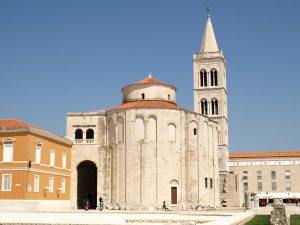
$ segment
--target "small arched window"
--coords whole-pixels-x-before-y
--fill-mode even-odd
[[[86,139],[94,139],[94,130],[92,129],[88,129],[86,132]]]
[[[193,131],[194,135],[197,135],[197,128],[194,128]]]
[[[201,81],[200,84],[201,82],[201,87],[207,87],[207,74],[206,70],[201,70],[200,73],[200,77]]]
[[[75,139],[83,139],[83,133],[82,129],[76,129],[75,134]]]
[[[168,133],[169,141],[171,142],[175,142],[176,140],[176,128],[174,124],[169,124],[168,127]]]
[[[208,178],[206,176],[205,181],[205,188],[208,188]]]
[[[168,94],[168,100],[170,100],[170,94]]]
[[[217,99],[213,99],[211,102],[212,110],[212,115],[218,115],[218,100]]]
[[[212,190],[213,186],[213,180],[214,179],[210,178],[210,187]]]
[[[218,82],[217,71],[216,69],[212,69],[210,72],[211,84],[211,86],[218,86]]]
[[[145,99],[145,95],[146,94],[142,93],[142,99]]]
[[[207,100],[206,99],[202,99],[201,102],[201,114],[205,115],[209,115],[208,114]]]

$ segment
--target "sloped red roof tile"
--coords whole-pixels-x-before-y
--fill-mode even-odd
[[[136,83],[137,84],[160,84],[162,83],[158,80],[151,77],[148,77]]]
[[[300,151],[295,151],[293,152],[290,151],[286,152],[254,152],[236,153],[230,153],[230,158],[253,158],[270,157],[291,157],[300,156]]]
[[[9,127],[30,127],[38,129],[43,131],[47,131],[43,129],[36,126],[22,121],[18,119],[0,119],[0,128]]]
[[[145,101],[137,101],[125,103],[121,105],[115,107],[110,110],[114,110],[125,109],[134,108],[157,108],[174,109],[185,109],[179,106],[178,106],[174,103],[162,101],[147,101],[143,100]]]
[[[131,84],[128,85],[122,88],[122,90],[125,88],[132,86],[139,85],[149,85],[153,84],[169,87],[175,90],[176,92],[176,87],[172,85],[160,82],[160,81],[151,77],[148,77],[144,79],[135,83]]]

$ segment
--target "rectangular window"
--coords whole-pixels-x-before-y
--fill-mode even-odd
[[[243,180],[248,180],[248,171],[243,171]]]
[[[66,184],[65,179],[62,179],[61,188],[61,193],[65,193],[66,189]]]
[[[291,191],[291,183],[292,182],[288,181],[286,183],[286,191]]]
[[[41,160],[41,146],[36,145],[36,148],[35,161],[36,164],[40,164]]]
[[[244,182],[244,191],[247,192],[248,190],[248,182]]]
[[[276,179],[276,171],[271,171],[271,179],[274,179],[272,180]]]
[[[276,182],[272,182],[272,191],[276,191],[277,189]]]
[[[253,161],[253,165],[255,166],[259,166],[263,165],[263,161]]]
[[[15,145],[11,144],[4,144],[3,147],[3,162],[12,162],[13,160],[13,146]]]
[[[262,171],[257,171],[257,180],[262,180]]]
[[[53,177],[49,177],[49,192],[52,193],[54,189],[54,178]]]
[[[2,191],[11,191],[12,181],[12,174],[2,174]]]
[[[288,171],[285,171],[285,179],[290,179],[291,177],[290,170],[286,170]]]
[[[238,166],[238,163],[233,161],[231,161],[230,163],[229,161],[229,166]]]
[[[39,192],[39,177],[40,176],[36,175],[34,177],[34,192]]]
[[[67,157],[66,159],[66,153],[63,153],[62,156],[62,168],[65,169],[66,169],[66,161]]]
[[[258,191],[262,191],[262,182],[257,182],[257,189]]]
[[[292,165],[293,161],[289,160],[282,160],[281,162],[280,160],[280,165]]]
[[[241,161],[243,162],[239,162],[239,166],[250,166],[251,164],[251,162],[249,161]]]
[[[277,160],[269,160],[268,162],[267,160],[267,165],[279,165],[279,161]]]
[[[52,150],[50,152],[50,166],[53,167],[54,167],[55,163],[55,152],[56,151]]]

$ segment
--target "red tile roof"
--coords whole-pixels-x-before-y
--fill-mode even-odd
[[[132,86],[139,85],[141,85],[154,84],[159,85],[169,87],[175,90],[176,92],[176,87],[172,85],[160,82],[160,81],[151,77],[148,77],[144,79],[135,83],[128,85],[122,88],[122,90],[125,88]]]
[[[5,132],[8,130],[14,130],[18,131],[18,128],[26,127],[24,128],[27,129],[31,132],[37,133],[47,137],[66,143],[70,145],[73,144],[71,143],[73,142],[66,138],[50,132],[34,125],[24,122],[18,119],[0,119],[0,130],[1,132]],[[20,130],[23,131],[23,130],[24,129]]]
[[[230,158],[253,158],[270,157],[296,157],[300,156],[300,151],[294,152],[257,152],[239,153],[230,153]]]
[[[151,77],[148,77],[136,83],[137,84],[160,84],[162,83],[158,80]]]
[[[22,121],[17,119],[0,119],[0,127],[32,127],[40,130],[44,130],[43,129],[36,126]]]
[[[185,109],[179,106],[178,106],[174,103],[162,101],[152,101],[144,100],[142,101],[137,101],[125,103],[121,105],[115,107],[110,110],[114,110],[125,109],[134,108],[157,108],[174,109]]]

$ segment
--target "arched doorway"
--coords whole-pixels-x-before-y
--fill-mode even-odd
[[[97,168],[94,162],[86,160],[80,163],[77,168],[77,208],[81,209],[85,207],[84,206],[87,200],[89,201],[90,209],[96,209],[97,205]]]

